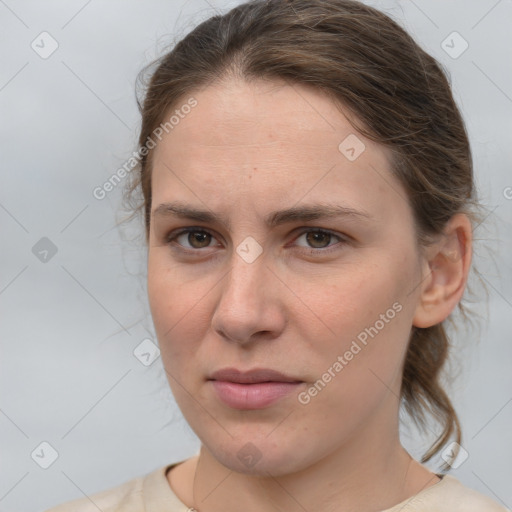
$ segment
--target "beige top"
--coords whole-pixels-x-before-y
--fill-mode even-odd
[[[92,495],[88,497],[68,502],[48,510],[46,512],[106,512],[189,512],[191,509],[181,502],[169,485],[166,474],[169,469],[183,461],[162,467],[144,476],[138,477],[121,485]],[[450,475],[438,475],[443,479],[406,500],[382,512],[512,512],[490,498],[476,491],[465,486],[457,479]]]

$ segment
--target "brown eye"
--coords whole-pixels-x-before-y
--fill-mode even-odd
[[[306,240],[310,247],[315,248],[323,248],[327,247],[330,243],[332,234],[324,231],[311,231],[306,234]]]
[[[212,237],[209,233],[202,231],[193,231],[188,233],[187,240],[191,247],[196,248],[202,248],[207,247],[210,245]]]
[[[216,239],[213,235],[207,231],[199,229],[189,228],[175,234],[168,235],[167,242],[170,243],[174,243],[180,246],[184,249],[192,250],[193,249],[201,249],[213,246],[212,242]]]
[[[326,255],[333,251],[341,250],[348,243],[348,239],[343,235],[330,232],[330,231],[318,228],[312,228],[303,230],[301,234],[294,240],[294,245],[300,247],[302,251],[306,252],[312,256],[319,256]]]

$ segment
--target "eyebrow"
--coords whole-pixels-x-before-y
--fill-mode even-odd
[[[357,210],[346,206],[335,204],[313,204],[307,205],[296,206],[281,210],[272,212],[266,216],[265,221],[268,227],[272,228],[282,224],[294,222],[304,222],[327,218],[349,217],[350,218],[365,218],[370,219],[371,215],[367,212],[363,210]],[[230,226],[229,220],[220,215],[216,214],[209,210],[195,208],[180,202],[169,202],[158,205],[152,212],[152,217],[176,217],[206,223],[219,223],[225,225],[229,230]]]

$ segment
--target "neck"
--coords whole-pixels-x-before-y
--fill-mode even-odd
[[[192,507],[199,512],[222,510],[226,512],[239,511],[242,505],[245,512],[302,512],[306,510],[315,510],[345,512],[373,512],[392,507],[440,480],[439,478],[413,459],[401,446],[398,437],[389,442],[376,445],[363,436],[359,436],[328,456],[303,470],[277,477],[267,473],[263,475],[248,475],[232,471],[218,462],[209,450],[202,446],[200,454],[196,461],[193,485],[191,485]]]

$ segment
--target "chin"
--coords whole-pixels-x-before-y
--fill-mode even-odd
[[[315,445],[306,439],[294,439],[291,435],[279,437],[276,431],[270,435],[266,432],[260,435],[241,435],[231,438],[227,435],[222,444],[217,441],[203,443],[217,461],[230,470],[242,474],[257,476],[282,476],[301,471],[315,462]]]

